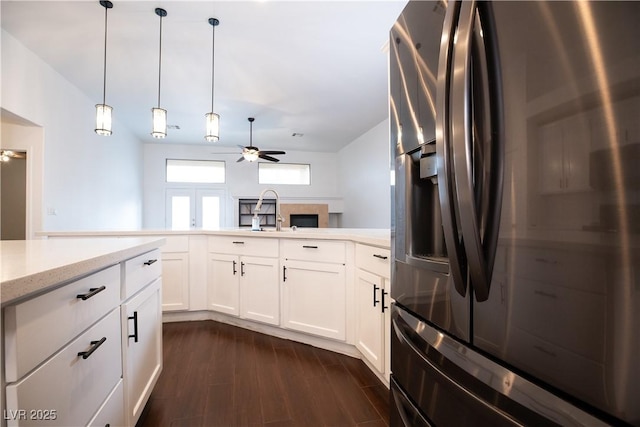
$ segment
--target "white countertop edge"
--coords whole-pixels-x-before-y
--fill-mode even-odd
[[[54,240],[57,244],[51,245],[48,240],[0,241],[0,262],[3,267],[0,276],[0,302],[2,306],[45,292],[53,287],[100,270],[159,247],[165,244],[165,238],[147,237],[113,238],[109,236],[94,239]],[[42,262],[42,255],[48,255],[46,262]],[[9,267],[10,263],[20,263],[24,264]],[[27,258],[34,253],[38,255],[29,260]],[[62,249],[66,250],[63,255],[59,253]]]
[[[285,227],[283,232],[267,231],[256,232],[246,229],[234,228],[214,230],[141,230],[119,231],[68,231],[36,232],[37,237],[85,237],[150,236],[195,235],[229,235],[249,237],[270,238],[340,240],[345,240],[390,249],[390,229],[328,228],[318,228],[311,229],[299,228],[295,231]]]

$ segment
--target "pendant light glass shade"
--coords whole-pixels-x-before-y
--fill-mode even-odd
[[[103,74],[103,100],[102,104],[96,104],[96,119],[95,132],[99,135],[104,136],[108,136],[112,134],[112,107],[111,107],[105,103],[106,93],[106,67],[107,45],[107,10],[113,7],[112,1],[102,0],[98,2],[105,10],[104,41],[104,51]]]
[[[160,108],[152,108],[152,120],[153,126],[151,135],[156,138],[160,139],[166,137],[167,133],[167,110]]]
[[[209,18],[208,22],[212,27],[212,50],[211,83],[211,112],[206,114],[206,132],[205,139],[209,142],[215,142],[219,140],[219,124],[220,116],[214,112],[213,106],[214,102],[214,89],[215,49],[215,27],[219,25],[219,20],[215,18]]]
[[[95,131],[98,135],[107,136],[112,135],[112,109],[109,105],[103,104],[96,104],[96,124]]]
[[[162,18],[167,16],[167,11],[161,8],[156,8],[154,13],[160,17],[159,36],[159,56],[158,79],[158,106],[152,109],[152,130],[151,135],[155,138],[165,138],[167,134],[167,110],[161,108],[160,105],[161,81],[162,48]]]
[[[205,139],[209,142],[215,142],[219,140],[219,114],[212,112],[206,114],[206,132]]]

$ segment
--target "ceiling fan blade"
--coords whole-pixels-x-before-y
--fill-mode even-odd
[[[242,156],[236,161],[239,162],[240,162],[244,160],[244,156]]]
[[[274,155],[280,155],[287,154],[283,151],[260,151],[261,154]]]
[[[274,157],[269,156],[264,154],[264,152],[260,152],[258,156],[263,159],[266,160],[274,162],[279,162],[280,160]]]

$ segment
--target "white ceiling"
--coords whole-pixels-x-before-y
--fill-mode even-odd
[[[385,49],[389,29],[406,4],[405,0],[383,1],[142,1],[114,0],[108,16],[107,76],[106,103],[114,108],[114,135],[124,126],[146,143],[212,144],[204,141],[204,115],[211,110],[211,56],[212,28],[207,21],[211,16],[221,20],[215,34],[215,89],[214,110],[221,115],[220,146],[248,145],[249,136],[248,117],[254,117],[253,144],[261,148],[335,152],[379,123],[387,116],[387,58]],[[102,103],[104,8],[96,1],[22,1],[1,0],[1,26],[97,103]],[[161,107],[168,109],[168,124],[180,126],[179,130],[169,129],[167,138],[159,141],[151,137],[151,108],[157,105],[159,31],[159,18],[153,10],[157,7],[163,7],[168,14],[163,23]],[[304,137],[293,137],[292,133],[302,133]]]

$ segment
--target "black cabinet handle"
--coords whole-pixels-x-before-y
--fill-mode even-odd
[[[382,303],[381,310],[383,314],[386,311],[384,310],[389,308],[387,305],[386,307],[385,296],[389,294],[389,293],[383,290],[382,291]]]
[[[318,247],[319,246],[311,245],[303,245],[302,247],[304,248],[317,249]]]
[[[246,242],[242,241],[234,241],[231,243],[236,244],[243,244]]]
[[[388,259],[388,257],[386,256],[381,255],[377,254],[373,254],[373,258],[374,257],[384,260]]]
[[[244,276],[245,274],[244,268],[245,264],[244,262],[241,262],[241,276]]]
[[[286,279],[286,266],[283,266],[283,282],[286,281],[287,277]]]
[[[135,311],[132,316],[128,317],[129,320],[133,320],[134,324],[134,331],[133,335],[128,335],[128,338],[134,338],[134,342],[138,343],[138,318],[137,311]]]
[[[237,263],[234,259],[233,262],[233,275],[236,275],[237,271],[236,267]]]
[[[158,259],[153,259],[146,261],[143,263],[145,266],[149,266],[158,261],[156,260]]]
[[[373,306],[376,307],[377,303],[381,302],[378,299],[377,301],[377,296],[376,294],[378,289],[381,289],[376,285],[374,283],[373,288]]]
[[[102,285],[104,286],[102,286],[98,288],[90,288],[88,293],[83,294],[79,294],[78,293],[77,298],[83,300],[83,301],[88,299],[94,296],[100,292],[106,289],[106,286]]]
[[[81,356],[84,360],[91,356],[92,353],[106,341],[106,337],[103,337],[103,338],[97,341],[92,341],[90,342],[92,347],[87,351],[82,352],[78,352],[77,356]]]

